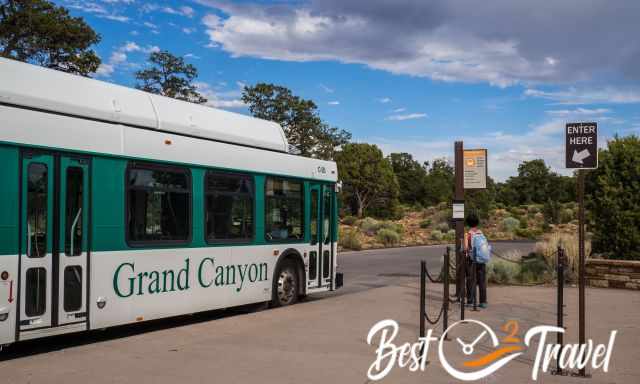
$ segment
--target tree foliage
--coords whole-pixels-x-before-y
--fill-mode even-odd
[[[196,67],[191,64],[187,64],[182,57],[178,57],[167,51],[162,51],[158,52],[152,52],[149,57],[150,68],[142,70],[136,72],[135,76],[139,83],[135,86],[140,90],[198,104],[202,104],[208,101],[205,97],[198,92],[196,86],[192,83],[198,75]]]
[[[499,185],[497,189],[497,200],[508,206],[522,205],[527,204],[543,204],[550,200],[561,202],[575,201],[575,179],[559,175],[551,170],[541,158],[535,160],[522,162],[518,167],[518,176],[511,177],[504,183]]]
[[[398,181],[400,191],[398,196],[401,203],[408,204],[423,203],[425,191],[427,172],[420,163],[414,160],[411,154],[405,153],[391,153],[388,158]]]
[[[318,114],[316,105],[313,101],[304,99],[295,95],[286,87],[265,83],[259,83],[254,86],[246,86],[243,91],[242,100],[249,106],[249,110],[255,117],[276,122],[281,125],[284,130],[289,143],[296,147],[302,156],[314,157],[324,159],[334,159],[335,152],[338,147],[349,142],[352,136],[349,132],[330,126],[322,121]]]
[[[350,143],[344,145],[340,151],[335,154],[340,179],[343,183],[342,200],[358,217],[363,217],[366,212],[370,212],[377,216],[390,216],[394,214],[393,210],[397,202],[399,187],[390,161],[384,157],[382,152],[377,146],[364,143]]]
[[[429,168],[428,162],[424,164],[425,169],[428,169],[428,173],[425,179],[425,188],[424,205],[435,205],[442,202],[452,203],[455,182],[454,169],[450,163],[445,159],[435,159]]]
[[[100,41],[101,37],[80,17],[70,17],[68,10],[45,0],[1,0],[0,5],[0,56],[80,75],[87,76],[97,70],[102,61],[90,47]]]
[[[640,139],[635,135],[622,138],[616,137],[608,143],[608,148],[599,151],[599,166],[597,170],[588,172],[586,183],[586,188],[588,195],[588,206],[591,213],[593,224],[593,251],[612,258],[631,259],[640,260]]]

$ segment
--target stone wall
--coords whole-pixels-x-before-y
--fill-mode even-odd
[[[620,260],[588,259],[586,262],[586,273],[587,285],[594,287],[631,289],[640,290],[640,261]]]

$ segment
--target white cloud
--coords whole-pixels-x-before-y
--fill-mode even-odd
[[[96,72],[96,76],[101,77],[109,77],[113,74],[114,70],[115,70],[113,65],[109,64],[101,63]]]
[[[186,34],[191,34],[195,32],[197,30],[194,28],[190,28],[184,27],[183,29],[182,27],[182,32]]]
[[[394,73],[430,78],[443,81],[482,82],[503,87],[515,84],[556,83],[591,80],[602,74],[613,74],[616,78],[637,80],[640,76],[640,41],[628,39],[638,33],[637,20],[640,13],[640,4],[635,0],[620,0],[614,8],[602,1],[585,0],[577,10],[573,2],[562,1],[546,4],[545,12],[540,13],[538,0],[478,2],[442,0],[405,0],[402,5],[386,0],[332,0],[301,2],[281,2],[261,5],[254,2],[223,2],[215,0],[195,0],[201,4],[214,8],[222,18],[212,13],[203,18],[210,40],[235,57],[247,56],[289,61],[319,61],[332,60],[345,63],[357,63]],[[593,29],[568,27],[557,20],[571,20],[571,25],[590,25],[595,19],[605,34]]]
[[[398,108],[393,110],[392,109],[392,113],[398,113],[405,112],[406,110],[406,108]]]
[[[133,53],[138,52],[146,54],[159,51],[160,47],[149,45],[142,47],[134,42],[129,41],[117,48],[112,52],[107,63],[102,63],[96,72],[97,77],[109,77],[120,67],[124,66],[135,67],[135,65],[128,62],[128,53]]]
[[[566,109],[562,110],[550,110],[545,112],[550,115],[559,116],[590,116],[606,114],[611,112],[611,110],[606,108],[587,109],[585,108],[576,108],[578,109],[570,110]]]
[[[196,82],[195,84],[199,92],[208,99],[207,105],[215,108],[228,109],[234,109],[243,108],[247,105],[240,99],[241,92],[240,89],[225,91],[217,91],[207,83],[203,82]]]
[[[398,114],[389,116],[384,120],[395,121],[401,121],[419,119],[426,118],[428,114],[424,113],[413,113],[409,114]]]
[[[317,86],[320,88],[326,93],[330,93],[328,94],[334,93],[335,90],[329,87],[324,84],[321,83]]]
[[[378,102],[384,104],[389,103],[393,100],[391,98],[387,97],[381,97],[383,98],[378,98],[377,100]]]
[[[524,96],[545,99],[561,104],[571,105],[592,104],[621,104],[640,103],[640,89],[632,89],[634,88],[625,89],[610,87],[595,89],[579,89],[572,87],[565,90],[550,91],[546,91],[530,88],[525,90]]]
[[[155,34],[159,34],[159,30],[157,25],[148,21],[144,21],[146,22],[143,22],[143,26],[147,27],[150,31],[151,33]]]
[[[200,59],[200,56],[198,56],[192,53],[188,53],[184,55],[184,58],[199,59]]]
[[[333,106],[341,105],[340,104],[340,102],[336,100],[337,101],[330,101],[326,104]]]
[[[96,3],[72,0],[64,6],[72,9],[91,14],[97,17],[110,20],[122,22],[126,22],[131,21],[129,17],[121,15],[113,11],[109,10],[102,5]],[[110,1],[112,3],[117,1]],[[109,3],[109,1],[105,2]]]
[[[176,9],[168,6],[165,6],[160,9],[163,13],[178,15],[187,17],[191,18],[193,17],[195,13],[194,9],[188,6],[182,6]],[[150,11],[158,9],[158,8],[149,7]]]

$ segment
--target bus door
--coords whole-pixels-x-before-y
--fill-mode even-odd
[[[89,198],[88,194],[89,178],[89,163],[87,159],[40,152],[24,152],[22,160],[21,189],[21,232],[22,242],[20,260],[20,296],[19,331],[26,331],[87,322],[87,294],[88,238]]]
[[[333,245],[332,226],[333,190],[330,185],[311,184],[311,200],[310,225],[311,243],[312,249],[309,253],[308,284],[308,288],[317,288],[330,286],[331,282],[333,263]]]

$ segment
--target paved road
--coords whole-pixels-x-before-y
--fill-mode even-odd
[[[428,270],[432,275],[436,275],[440,272],[443,261],[443,255],[447,246],[422,246],[414,247],[372,250],[357,252],[344,252],[339,254],[338,264],[341,272],[345,273],[345,286],[336,294],[346,294],[400,283],[402,279],[419,277],[419,266],[421,260],[426,260]],[[503,254],[513,251],[519,251],[524,254],[531,252],[535,246],[535,242],[494,242],[492,245],[496,253]]]
[[[328,296],[342,296],[375,288],[401,284],[409,278],[414,279],[419,276],[419,268],[420,260],[426,260],[429,270],[436,274],[440,271],[445,246],[423,246],[415,247],[373,250],[357,252],[344,252],[339,255],[340,270],[345,274],[345,286],[340,290],[310,297],[307,301],[319,301]],[[67,335],[18,343],[0,354],[0,362],[17,358],[49,353],[67,348],[93,344],[106,341],[127,338],[156,331],[182,327],[237,315],[256,309],[250,305],[248,308],[214,311],[165,319],[86,333]],[[491,243],[497,252],[502,253],[512,250],[528,252],[534,248],[532,242]]]

